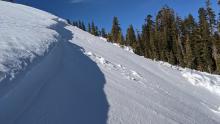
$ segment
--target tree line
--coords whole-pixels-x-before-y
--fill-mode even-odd
[[[80,20],[78,21],[72,21],[68,19],[67,20],[68,24],[70,24],[79,28],[92,34],[96,36],[100,36],[106,38],[107,38],[107,34],[105,29],[103,28],[99,29],[98,26],[97,27],[93,21],[92,22],[87,24],[87,27],[84,22]]]
[[[207,72],[212,73],[220,74],[220,12],[217,16],[211,5],[210,0],[206,0],[206,7],[199,8],[198,13],[198,20],[195,19],[191,13],[184,19],[177,15],[173,9],[167,6],[162,7],[159,11],[154,20],[152,15],[147,15],[145,22],[142,26],[141,31],[135,31],[132,25],[129,26],[125,36],[123,34],[117,17],[113,17],[112,28],[108,34],[103,27],[100,31],[98,28],[93,22],[86,27],[82,21],[74,22],[69,22],[69,23],[89,32],[94,35],[103,37],[108,39],[109,43],[110,42],[118,43],[122,45],[131,46],[136,54],[152,59],[162,61],[169,62],[170,64],[189,68]],[[218,4],[220,7],[220,1],[218,0]]]
[[[16,1],[14,0],[1,0],[3,1],[14,2]]]

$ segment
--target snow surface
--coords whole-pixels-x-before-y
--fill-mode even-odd
[[[75,27],[67,25],[65,21],[55,16],[39,10],[21,5],[3,2],[0,1],[0,73],[0,124],[104,124],[188,124],[220,124],[220,101],[219,90],[220,76],[177,67],[163,62],[156,62],[136,55],[114,44],[106,42],[104,38],[96,37]]]
[[[16,73],[20,72],[25,67],[30,63],[32,63],[36,57],[45,55],[52,44],[58,41],[58,35],[55,31],[50,29],[56,26],[56,21],[52,20],[56,17],[47,13],[31,8],[19,5],[11,4],[4,2],[0,1],[1,6],[0,11],[0,38],[1,36],[0,43],[0,81],[7,79],[13,79]]]

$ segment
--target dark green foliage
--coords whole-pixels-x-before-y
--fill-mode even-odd
[[[217,24],[218,28],[217,26],[218,29],[218,32],[220,32],[220,12],[217,14],[219,15]],[[218,4],[220,8],[220,0],[218,0]]]
[[[206,9],[202,8],[199,9],[199,20],[197,24],[191,14],[185,19],[183,21],[180,17],[176,16],[175,12],[170,8],[166,6],[161,9],[157,14],[155,22],[151,19],[153,17],[150,15],[148,15],[145,21],[145,23],[142,27],[142,34],[138,33],[137,38],[137,43],[135,49],[134,49],[136,54],[143,55],[148,58],[159,60],[166,61],[172,64],[208,72],[213,73],[213,72],[218,73],[220,72],[220,39],[219,32],[215,32],[217,25],[216,27],[215,13],[211,7],[210,1],[208,0],[206,2]],[[133,46],[129,42],[131,41],[127,39],[130,33],[128,27],[127,36],[126,34],[126,40],[130,46]]]
[[[136,36],[132,25],[131,24],[127,30],[126,36],[126,40],[125,45],[130,46],[135,49],[137,45],[136,38]]]
[[[1,0],[3,1],[14,2],[16,1],[14,0]]]
[[[87,28],[89,30],[87,30],[90,34],[91,32],[91,26],[89,22]]]
[[[120,25],[117,17],[114,17],[113,20],[111,34],[111,40],[114,42],[118,43],[122,43],[122,42],[121,39],[122,41],[122,37],[121,34],[122,36]]]
[[[142,27],[142,39],[144,47],[144,56],[148,58],[153,58],[152,53],[153,49],[152,51],[153,47],[152,49],[153,46],[152,43],[153,43],[152,39],[153,41],[153,34],[152,36],[153,28],[153,21],[151,20],[152,16],[150,15],[148,15],[145,21],[145,23]]]
[[[86,31],[86,29],[85,25],[83,21],[75,21],[71,22],[68,18],[67,20],[68,24],[70,24],[79,28],[85,31]]]
[[[121,30],[119,22],[117,17],[113,18],[112,28],[110,33],[106,33],[105,29],[103,27],[100,31],[93,21],[92,24],[88,24],[88,32],[94,35],[99,36],[106,38],[109,42],[113,42],[118,43],[122,45],[131,46],[136,54],[152,59],[168,62],[174,65],[177,65],[182,67],[186,67],[203,71],[220,74],[220,12],[219,15],[218,20],[216,20],[216,16],[214,11],[211,6],[210,0],[206,0],[206,8],[200,8],[198,11],[198,21],[195,21],[194,17],[190,13],[184,20],[177,16],[173,9],[169,8],[168,6],[164,6],[158,13],[154,21],[151,15],[147,15],[147,16],[140,32],[135,33],[133,26],[131,24],[128,28],[124,40],[123,34]],[[84,29],[83,22],[72,22],[68,19],[68,23],[72,24],[83,29]],[[218,0],[218,4],[220,5],[220,0]]]
[[[143,42],[141,38],[141,35],[138,31],[137,33],[137,46],[135,50],[133,51],[137,54],[143,56],[144,54],[144,47]]]
[[[214,29],[216,26],[216,19],[215,21],[216,16],[214,11],[211,7],[211,5],[210,0],[206,0],[206,4],[207,16],[207,20],[209,25],[209,29],[212,34],[214,33]]]
[[[68,24],[72,25],[72,24],[71,20],[67,19],[66,20]]]
[[[103,38],[107,38],[107,34],[105,29],[103,27],[101,30],[101,35]]]
[[[92,22],[91,29],[91,34],[92,34],[96,36],[98,36],[98,30],[97,26],[95,26],[94,22]]]

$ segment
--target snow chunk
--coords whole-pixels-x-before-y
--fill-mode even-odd
[[[101,64],[106,64],[108,62],[102,57],[100,57],[99,60]]]
[[[107,42],[107,39],[102,37],[99,37],[100,39]]]
[[[117,43],[113,43],[113,45],[124,49],[126,51],[131,52],[129,53],[134,53],[134,50],[129,46],[121,46],[121,45]]]
[[[158,63],[166,67],[171,68],[175,70],[179,70],[184,78],[188,80],[186,81],[189,81],[192,85],[202,87],[210,91],[211,92],[220,96],[220,77],[219,75],[215,75],[204,72],[200,72],[200,71],[193,70],[186,68],[184,68],[177,66],[172,65],[166,62],[160,61]]]
[[[220,95],[220,77],[219,75],[215,75],[209,74],[205,72],[201,72],[188,69],[185,69],[181,71],[181,72],[183,76],[184,77],[191,83],[196,86],[202,87],[205,88],[211,92],[216,94],[219,95]]]
[[[92,52],[89,52],[85,53],[85,55],[92,56],[94,56]]]

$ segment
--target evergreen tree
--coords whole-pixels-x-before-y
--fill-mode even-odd
[[[117,17],[114,17],[113,20],[111,34],[112,38],[111,38],[113,42],[120,43],[120,41],[119,41],[121,37],[120,32],[121,34],[121,30],[119,22]]]
[[[215,45],[214,50],[215,52],[214,51],[214,56],[216,67],[216,73],[220,74],[220,37],[219,32],[216,32],[214,36],[215,41],[214,45]]]
[[[100,32],[97,25],[96,27],[95,25],[95,36],[100,36]]]
[[[91,29],[91,34],[95,35],[96,37],[97,35],[96,27],[94,23],[94,22],[92,22]]]
[[[220,32],[220,11],[218,14],[218,23],[217,21],[218,27],[218,32]],[[218,4],[220,8],[220,0],[218,0]]]
[[[141,56],[145,55],[144,54],[144,47],[143,42],[141,38],[141,34],[137,31],[137,46],[135,50],[134,51],[135,53]]]
[[[145,20],[145,22],[142,26],[142,31],[135,33],[134,29],[132,25],[129,26],[127,30],[125,40],[121,30],[119,22],[117,17],[114,17],[113,20],[112,28],[110,33],[106,33],[105,29],[103,27],[100,31],[93,21],[92,24],[88,24],[88,31],[92,34],[97,36],[101,36],[107,38],[107,41],[118,43],[124,45],[131,46],[136,54],[149,58],[159,60],[166,61],[172,64],[208,72],[213,73],[220,73],[220,12],[218,21],[216,20],[216,16],[214,11],[211,6],[210,0],[206,0],[206,8],[200,8],[198,12],[199,16],[198,23],[190,13],[188,17],[183,20],[175,14],[174,10],[168,7],[169,6],[164,6],[158,13],[155,20],[152,20],[152,16],[148,15]],[[72,24],[79,27],[84,30],[85,28],[83,21],[72,22]],[[220,1],[218,0],[218,4],[220,5]],[[70,23],[70,20],[66,20]]]
[[[14,0],[1,0],[3,1],[14,2],[16,1]]]
[[[206,71],[213,72],[213,66],[212,49],[212,42],[210,38],[210,36],[211,34],[209,25],[208,20],[208,16],[207,12],[204,8],[200,8],[199,11],[199,27],[201,40],[200,43],[201,41],[201,46],[200,46],[201,48],[197,51],[200,51],[200,55],[199,58],[200,56],[199,62],[198,69],[202,71]]]
[[[104,28],[102,28],[101,31],[101,35],[103,38],[107,38],[107,34]]]
[[[152,34],[153,28],[153,21],[151,20],[152,16],[150,15],[149,14],[145,20],[145,23],[142,27],[142,41],[143,39],[145,50],[144,48],[145,57],[149,58],[153,58],[153,53],[152,55],[153,49],[153,38]]]
[[[74,26],[78,27],[78,23],[74,21],[73,22],[73,26]]]
[[[71,21],[69,20],[71,19],[67,19],[67,23],[71,25],[73,25]]]
[[[117,43],[121,44],[119,45],[124,45],[124,39],[123,35],[121,31],[119,31],[118,35],[118,39]]]
[[[183,29],[182,25],[183,21],[182,20],[178,15],[176,18],[176,21],[175,25],[173,25],[175,29],[174,32],[175,30],[174,34],[175,34],[174,40],[176,43],[176,51],[177,65],[179,65],[183,67],[185,66],[184,60],[184,56],[183,53],[184,55],[183,48],[183,39],[182,41],[183,35]]]
[[[198,65],[193,65],[193,64],[195,60],[195,54],[194,54],[192,49],[196,49],[195,46],[196,48],[195,41],[194,43],[193,38],[196,36],[192,33],[195,32],[196,27],[196,23],[195,20],[191,14],[189,14],[187,18],[182,22],[182,39],[183,43],[182,43],[183,48],[184,62],[186,66],[186,67],[196,69],[196,66]]]
[[[82,30],[86,31],[86,28],[84,22],[82,20],[81,24]]]
[[[214,33],[214,29],[216,26],[216,22],[215,17],[216,17],[215,13],[211,7],[211,5],[210,0],[206,0],[206,7],[207,11],[206,9],[207,13],[207,17],[209,25],[209,29],[212,35]]]
[[[135,49],[136,45],[136,36],[132,25],[131,24],[127,30],[126,37],[126,43],[125,44],[129,46],[130,46]]]
[[[107,36],[107,40],[108,42],[112,42],[113,40],[112,41],[112,37],[111,33],[108,33]]]
[[[173,25],[175,24],[175,18],[174,11],[170,8],[166,6],[159,11],[159,12],[156,19],[156,27],[158,31],[159,35],[158,37],[161,37],[159,38],[160,44],[160,56],[163,61],[166,61],[170,63],[175,65],[177,64],[177,60],[176,56],[177,52],[177,45],[175,40],[176,34],[175,29]]]
[[[79,28],[79,24],[78,21],[75,21],[75,26]]]
[[[89,30],[86,30],[90,33],[92,33],[91,28],[91,24],[89,22],[87,28]]]
[[[78,28],[82,29],[82,22],[80,21],[78,21]]]

